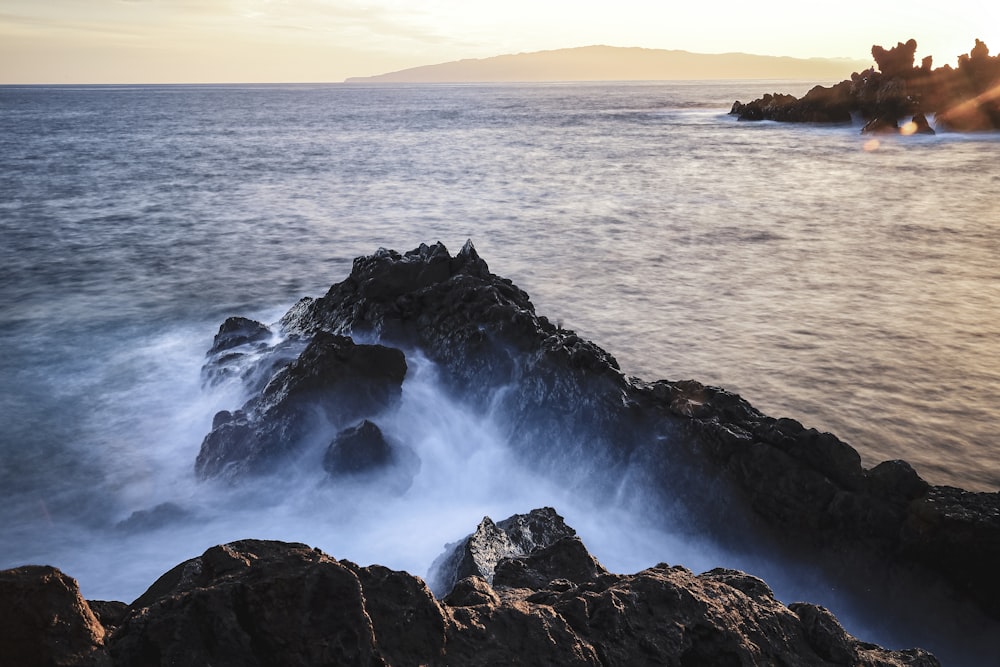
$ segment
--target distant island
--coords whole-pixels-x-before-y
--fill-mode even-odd
[[[375,76],[347,78],[345,83],[450,83],[616,81],[661,80],[746,79],[803,79],[815,81],[836,81],[871,66],[871,62],[844,58],[815,58],[805,59],[737,53],[711,54],[692,53],[688,51],[604,46],[583,47],[504,55],[480,59],[469,59],[411,68]]]

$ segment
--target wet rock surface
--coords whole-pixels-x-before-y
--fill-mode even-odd
[[[748,103],[735,102],[730,112],[741,120],[770,120],[786,122],[850,123],[854,114],[863,118],[865,133],[929,134],[934,132],[927,120],[927,114],[936,114],[935,123],[939,129],[965,132],[1000,130],[1000,56],[990,56],[986,44],[977,39],[970,52],[959,57],[957,67],[947,65],[934,69],[931,56],[926,58],[916,67],[914,61],[918,42],[912,39],[888,49],[875,44],[871,52],[878,67],[852,74],[851,78],[831,87],[816,86],[801,98],[777,93],[765,95]]]
[[[74,581],[52,568],[21,568],[0,573],[0,606],[5,628],[19,629],[0,638],[0,660],[21,665],[270,665],[278,667],[337,664],[428,665],[564,664],[569,665],[806,665],[937,666],[939,661],[922,649],[892,651],[852,638],[827,609],[806,603],[783,606],[760,579],[732,570],[713,570],[701,575],[664,563],[632,575],[611,574],[601,567],[576,537],[563,537],[526,555],[500,558],[493,586],[476,574],[463,579],[439,601],[418,577],[377,566],[363,567],[333,558],[303,544],[246,540],[213,547],[167,572],[132,604],[82,601]],[[519,517],[551,522],[554,511],[546,508]],[[104,610],[99,623],[91,605]]]
[[[439,369],[444,381],[471,411],[489,409],[509,429],[503,435],[526,464],[545,466],[557,482],[568,463],[584,458],[606,472],[607,490],[591,479],[584,488],[567,476],[566,486],[594,497],[618,487],[625,470],[642,472],[629,484],[641,484],[649,499],[684,514],[693,533],[749,551],[808,562],[865,596],[865,604],[892,604],[940,588],[942,598],[973,603],[992,623],[1000,619],[1000,574],[986,564],[1000,562],[1000,494],[974,494],[928,485],[904,461],[886,462],[867,470],[851,445],[792,420],[765,416],[737,395],[690,380],[646,382],[623,375],[611,354],[537,314],[526,292],[491,272],[469,241],[455,257],[439,242],[402,253],[384,249],[355,261],[350,276],[319,299],[302,299],[279,322],[284,341],[295,340],[302,353],[276,371],[241,411],[220,413],[200,452],[196,469],[204,478],[267,471],[277,458],[306,449],[317,411],[328,428],[315,438],[318,452],[342,431],[394,405],[406,372],[404,349],[424,355]],[[432,577],[434,590],[443,593],[464,576],[477,573],[488,580],[490,565],[459,568],[455,561]],[[481,562],[529,553],[498,525],[483,524],[479,530],[508,539]],[[361,448],[367,466],[384,465],[385,447]],[[950,607],[927,600],[928,613],[950,617]],[[273,345],[275,355],[287,354],[287,341]],[[349,335],[379,343],[357,344]],[[272,363],[264,352],[261,367]]]
[[[517,514],[495,524],[490,517],[484,517],[474,533],[448,547],[445,552],[432,564],[428,578],[432,589],[440,596],[448,594],[457,582],[470,576],[480,577],[492,584],[497,566],[502,560],[528,555],[552,545],[561,539],[575,537],[576,533],[552,508],[541,508],[526,514]]]
[[[376,415],[392,406],[399,398],[407,368],[404,355],[400,350],[380,345],[356,344],[351,338],[318,331],[295,359],[275,372],[260,392],[236,412],[223,411],[216,415],[212,430],[204,439],[195,464],[196,473],[203,478],[222,476],[236,477],[268,471],[277,460],[293,456],[302,449],[319,424],[344,426],[358,419]]]

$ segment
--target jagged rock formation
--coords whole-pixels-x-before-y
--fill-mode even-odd
[[[353,480],[379,483],[382,489],[397,495],[407,491],[420,466],[420,460],[408,445],[388,440],[375,422],[365,419],[356,425],[339,432],[326,448],[322,465],[329,475],[336,480]]]
[[[401,253],[384,249],[356,260],[350,276],[319,299],[302,299],[280,321],[286,339],[272,348],[279,359],[297,345],[302,354],[284,366],[255,348],[261,367],[278,369],[242,412],[222,414],[203,444],[197,465],[201,475],[249,473],[272,465],[274,453],[315,437],[318,448],[325,447],[340,430],[377,411],[390,409],[407,367],[403,350],[418,350],[437,365],[445,382],[472,410],[489,408],[502,417],[512,448],[528,463],[546,466],[557,479],[568,463],[583,458],[597,463],[610,481],[629,467],[642,469],[645,492],[681,508],[698,534],[776,557],[779,553],[814,564],[869,595],[874,605],[944,587],[955,601],[972,601],[994,622],[1000,618],[1000,575],[993,564],[1000,561],[1000,495],[929,486],[905,461],[890,461],[865,470],[857,451],[831,434],[818,432],[792,420],[766,417],[737,395],[692,381],[645,382],[624,376],[610,353],[537,315],[527,294],[505,279],[491,273],[470,242],[453,258],[441,243]],[[332,430],[313,437],[300,418],[314,413],[284,406],[305,395],[310,410],[351,417]],[[600,495],[599,484],[590,479],[578,492]],[[344,377],[351,377],[351,397],[339,392]],[[348,334],[380,344],[354,344]],[[890,584],[904,589],[879,595]],[[935,612],[949,617],[948,607]]]
[[[989,48],[978,39],[969,54],[960,56],[957,69],[947,65],[933,70],[931,57],[924,58],[919,67],[914,65],[917,42],[912,39],[889,49],[874,45],[871,52],[879,70],[871,68],[831,87],[816,86],[800,99],[790,95],[770,94],[748,103],[735,102],[730,112],[743,120],[770,120],[792,122],[849,123],[855,113],[865,121],[864,133],[900,132],[907,134],[934,132],[926,121],[926,114],[936,114],[935,123],[939,128],[957,131],[983,131],[1000,129],[1000,56],[989,57]],[[899,121],[907,117],[913,118],[900,128]]]
[[[445,552],[432,564],[428,577],[429,583],[433,591],[440,596],[448,594],[457,582],[469,576],[478,576],[493,584],[495,569],[502,560],[527,555],[550,546],[560,539],[576,536],[575,530],[568,526],[553,508],[541,508],[524,515],[518,514],[495,524],[490,517],[484,517],[474,533],[460,541],[448,546]]]
[[[198,476],[205,477],[265,472],[278,459],[291,456],[301,449],[318,422],[345,425],[360,418],[376,415],[398,400],[406,370],[405,356],[398,350],[378,345],[357,344],[350,338],[317,331],[296,359],[276,372],[259,394],[235,412],[223,411],[216,415],[212,430],[204,439],[195,466]]]
[[[577,538],[570,535],[525,555],[500,559],[493,586],[477,574],[462,579],[447,597],[437,601],[421,580],[403,572],[339,561],[303,544],[247,540],[216,546],[168,571],[132,604],[82,601],[74,581],[52,568],[21,568],[0,573],[0,660],[3,664],[113,667],[117,665],[264,665],[296,667],[338,664],[393,665],[494,665],[498,664],[623,665],[849,665],[935,667],[939,661],[922,649],[891,651],[854,639],[825,608],[805,603],[782,606],[762,580],[733,570],[714,570],[697,576],[684,568],[661,564],[633,575],[610,574],[589,554]],[[554,511],[521,515],[531,521],[552,522]]]

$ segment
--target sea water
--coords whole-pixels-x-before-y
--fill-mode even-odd
[[[512,458],[497,427],[436,392],[433,364],[413,358],[396,428],[422,457],[422,469],[404,498],[384,499],[371,490],[339,488],[297,471],[238,487],[195,482],[192,464],[216,410],[237,408],[246,397],[238,384],[203,387],[199,370],[219,324],[232,314],[273,322],[300,296],[319,296],[349,273],[352,259],[383,246],[403,251],[440,239],[454,252],[470,237],[493,270],[529,292],[538,312],[606,348],[627,373],[647,380],[692,378],[739,393],[762,411],[835,433],[858,449],[866,466],[902,457],[930,482],[992,492],[1000,488],[996,425],[1000,406],[1000,134],[862,137],[858,127],[739,122],[727,113],[731,103],[778,91],[800,95],[811,86],[805,82],[735,81],[542,85],[380,85],[1,87],[0,110],[0,568],[31,562],[56,564],[79,579],[86,597],[131,600],[170,566],[222,541],[254,536],[302,541],[363,563],[381,563],[422,575],[447,542],[462,538],[487,514],[497,519],[547,503],[561,511],[604,565],[624,573],[665,560],[697,570],[722,565],[773,575],[781,567],[733,558],[690,535],[642,528],[627,519],[644,500],[625,493],[615,502],[589,503]],[[122,520],[167,501],[190,512],[182,525],[136,532],[115,527]],[[776,586],[779,595],[837,606],[835,588],[805,576]]]

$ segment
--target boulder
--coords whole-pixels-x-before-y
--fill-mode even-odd
[[[323,466],[332,475],[358,474],[377,469],[390,463],[393,457],[392,449],[377,425],[366,419],[357,425],[340,432],[330,444],[324,457]]]
[[[260,392],[236,412],[222,411],[215,416],[212,430],[203,440],[195,465],[196,473],[202,478],[225,476],[232,478],[272,471],[276,461],[295,455],[305,447],[308,439],[317,437],[317,429],[330,426],[341,428],[358,419],[377,415],[394,405],[401,395],[401,387],[407,368],[404,355],[400,350],[380,345],[357,344],[350,338],[320,331],[316,333],[297,357],[274,374]]]
[[[323,466],[332,479],[362,481],[379,484],[394,495],[401,495],[409,488],[420,467],[420,460],[416,453],[405,444],[388,440],[376,424],[366,419],[354,426],[341,431],[328,446],[323,459]]]
[[[698,577],[684,568],[661,564],[633,575],[609,574],[588,552],[577,537],[565,537],[526,555],[500,558],[492,586],[477,574],[461,580],[443,601],[443,608],[449,619],[447,657],[450,664],[477,665],[505,664],[515,660],[511,650],[537,664],[596,665],[664,664],[669,665],[743,665],[776,664],[815,665],[938,665],[938,660],[922,649],[891,651],[858,640],[847,633],[828,610],[809,604],[782,606],[762,580],[734,570],[713,570]]]
[[[21,667],[109,667],[111,662],[105,649],[106,630],[81,595],[76,580],[49,566],[25,566],[0,572],[0,664]]]
[[[910,127],[910,134],[936,134],[935,130],[931,127],[927,118],[923,113],[917,113],[912,118],[909,125]]]
[[[172,664],[308,666],[332,664],[415,664],[439,660],[444,650],[444,621],[437,603],[419,579],[377,567],[365,568],[338,561],[305,545],[252,540],[246,540],[210,548],[201,556],[185,562],[164,575],[132,605],[110,648],[115,665]]]
[[[237,347],[260,342],[268,340],[272,335],[271,330],[265,325],[257,321],[242,317],[230,317],[221,325],[213,340],[213,344],[208,353],[210,355],[217,355],[221,352]]]

